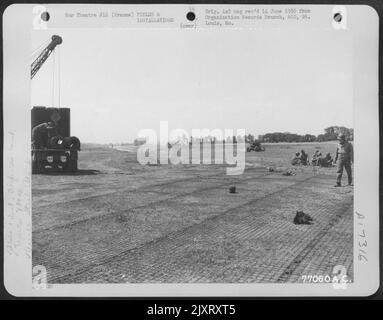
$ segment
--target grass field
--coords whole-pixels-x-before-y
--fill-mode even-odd
[[[79,173],[71,175],[34,175],[32,181],[33,211],[33,265],[45,265],[50,283],[172,282],[303,282],[302,275],[332,275],[333,266],[343,265],[352,279],[353,187],[334,188],[336,168],[294,167],[296,175],[284,176],[281,172],[292,167],[288,165],[295,152],[303,149],[311,156],[317,148],[323,153],[336,151],[336,143],[266,144],[266,152],[246,153],[246,169],[243,175],[227,176],[223,165],[159,165],[143,166],[136,162],[136,154],[100,146],[84,147],[79,156]],[[313,225],[294,225],[293,220],[296,210],[303,210],[314,218]],[[229,186],[236,186],[237,193],[229,194]],[[274,173],[266,169],[271,166],[275,168]]]

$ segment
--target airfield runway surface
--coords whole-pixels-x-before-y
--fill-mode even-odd
[[[133,154],[106,148],[83,150],[80,155],[79,172],[75,175],[34,175],[32,191],[33,199],[33,264],[46,266],[49,283],[132,283],[153,282],[176,283],[188,282],[195,283],[248,283],[303,282],[303,276],[331,276],[335,265],[343,265],[351,279],[353,272],[353,187],[333,188],[335,168],[314,170],[310,167],[298,167],[294,176],[283,176],[280,170],[268,172],[267,160],[277,165],[284,162],[279,149],[272,147],[261,154],[267,161],[261,166],[250,165],[259,160],[260,153],[247,154],[248,165],[243,175],[227,176],[224,167],[212,165],[189,165],[181,166],[163,165],[143,167],[136,162]],[[297,210],[302,210],[314,219],[312,225],[294,225],[293,220]],[[229,193],[229,186],[236,186],[237,193]]]

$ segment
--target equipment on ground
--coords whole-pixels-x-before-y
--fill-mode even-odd
[[[313,220],[313,218],[309,215],[302,211],[296,211],[296,214],[293,221],[294,224],[304,224],[311,225]]]
[[[247,147],[247,152],[255,151],[256,152],[265,151],[265,149],[261,144],[259,141],[254,141],[252,142],[251,142],[249,147]]]

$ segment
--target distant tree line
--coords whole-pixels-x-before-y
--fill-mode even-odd
[[[267,133],[263,135],[259,135],[257,140],[253,134],[248,134],[244,136],[239,135],[237,136],[229,136],[223,139],[219,139],[214,136],[206,136],[197,138],[193,137],[188,138],[185,136],[181,137],[176,143],[183,141],[183,142],[196,143],[209,142],[213,144],[217,142],[230,143],[240,143],[244,142],[248,143],[259,142],[320,142],[337,140],[339,134],[345,134],[347,140],[353,141],[353,129],[340,126],[332,126],[324,129],[324,133],[317,136],[311,134],[307,134],[301,135],[293,133],[287,132],[279,132]],[[139,138],[134,141],[134,145],[140,145],[146,142],[146,138]],[[121,143],[122,146],[126,143]]]
[[[209,142],[214,143],[220,141],[224,143],[240,143],[244,142],[248,143],[259,142],[320,142],[337,140],[339,134],[345,134],[347,140],[352,141],[353,139],[353,129],[340,126],[332,126],[324,129],[324,134],[320,134],[317,136],[311,134],[307,134],[301,135],[293,133],[287,132],[280,132],[268,133],[263,135],[259,135],[257,140],[253,134],[248,134],[244,136],[239,135],[237,136],[229,136],[222,140],[218,140],[215,136],[209,136],[196,138],[190,137],[189,142],[197,143],[198,142]]]
[[[324,129],[324,134],[320,134],[317,136],[310,134],[301,135],[287,132],[277,132],[264,134],[259,136],[258,139],[261,142],[317,142],[330,141],[337,140],[339,134],[345,134],[347,140],[352,141],[353,139],[353,128],[348,128],[341,126],[332,126]],[[247,135],[246,140],[250,142],[255,140],[253,135]]]

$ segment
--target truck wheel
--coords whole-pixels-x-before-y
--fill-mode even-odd
[[[77,167],[77,160],[75,160],[71,159],[70,161],[69,159],[67,170],[65,171],[72,172],[76,172],[78,168]]]
[[[43,169],[43,167],[39,161],[34,161],[36,162],[32,163],[32,174],[39,174],[44,172]]]
[[[77,160],[73,160],[72,163],[72,172],[76,172],[78,169]]]
[[[39,173],[38,170],[37,162],[36,161],[32,161],[32,174],[36,174]]]

